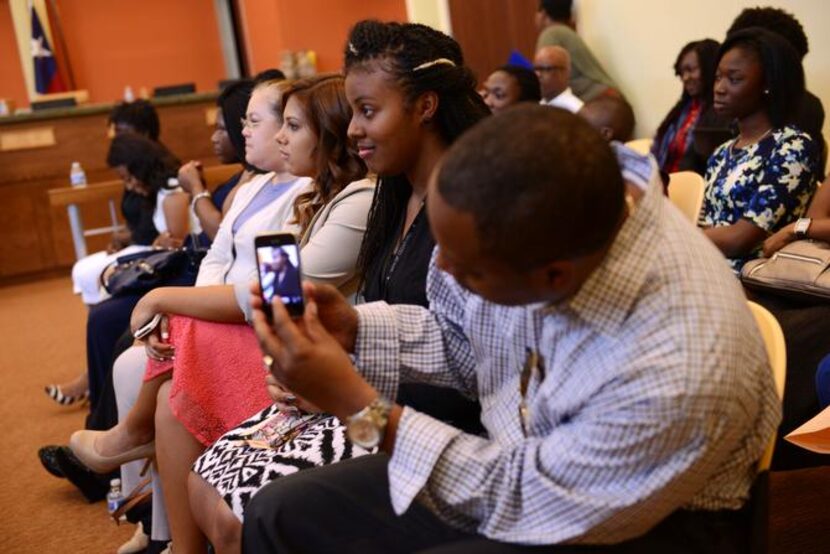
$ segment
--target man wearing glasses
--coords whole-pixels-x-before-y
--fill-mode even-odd
[[[585,103],[574,94],[569,86],[571,70],[570,56],[564,48],[557,46],[545,46],[537,51],[534,61],[534,69],[539,79],[542,98],[540,102],[543,105],[561,108],[576,114]]]

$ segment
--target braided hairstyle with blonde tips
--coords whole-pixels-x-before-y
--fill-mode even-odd
[[[491,113],[476,89],[476,78],[465,64],[461,48],[453,38],[422,24],[402,23],[365,20],[356,24],[350,32],[344,53],[344,70],[346,75],[358,71],[382,70],[401,89],[406,107],[411,108],[422,94],[432,92],[438,96],[438,106],[432,121],[438,134],[448,147],[468,129]],[[401,232],[398,226],[404,214],[412,189],[405,175],[384,175],[379,178],[366,232],[357,263],[360,274],[366,276],[375,265],[382,263],[381,254],[387,237]]]

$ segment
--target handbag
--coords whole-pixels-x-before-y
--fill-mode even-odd
[[[749,288],[802,299],[826,302],[830,301],[830,243],[811,240],[798,240],[787,245],[770,257],[750,261],[745,264],[741,272],[741,280]]]
[[[114,297],[131,294],[143,294],[155,288],[173,283],[180,285],[194,284],[199,266],[207,251],[206,249],[184,247],[173,249],[158,249],[140,252],[120,257],[116,260],[114,270],[102,283],[105,289]],[[106,270],[102,276],[107,274]]]

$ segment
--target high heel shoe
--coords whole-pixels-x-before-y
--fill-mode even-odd
[[[64,394],[59,385],[51,384],[44,387],[44,391],[52,400],[61,405],[65,406],[69,406],[79,402],[84,402],[88,399],[89,391],[85,391],[79,395],[68,395]]]
[[[102,456],[95,447],[95,440],[105,432],[101,431],[83,430],[74,432],[70,439],[69,447],[78,459],[85,465],[97,473],[108,473],[117,469],[125,463],[146,458],[154,457],[154,441],[133,448],[125,452],[112,456]]]

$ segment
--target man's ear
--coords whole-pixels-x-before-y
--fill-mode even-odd
[[[427,91],[420,96],[416,104],[416,109],[421,122],[422,123],[428,123],[433,120],[437,111],[439,103],[439,96],[433,91]]]
[[[545,265],[543,269],[544,275],[544,282],[543,286],[550,292],[552,297],[556,298],[560,298],[569,293],[573,286],[575,279],[575,264],[569,260],[564,260],[560,261],[552,261]]]
[[[600,133],[607,142],[610,142],[615,139],[614,135],[614,131],[611,127],[607,126],[602,126],[600,129]]]

